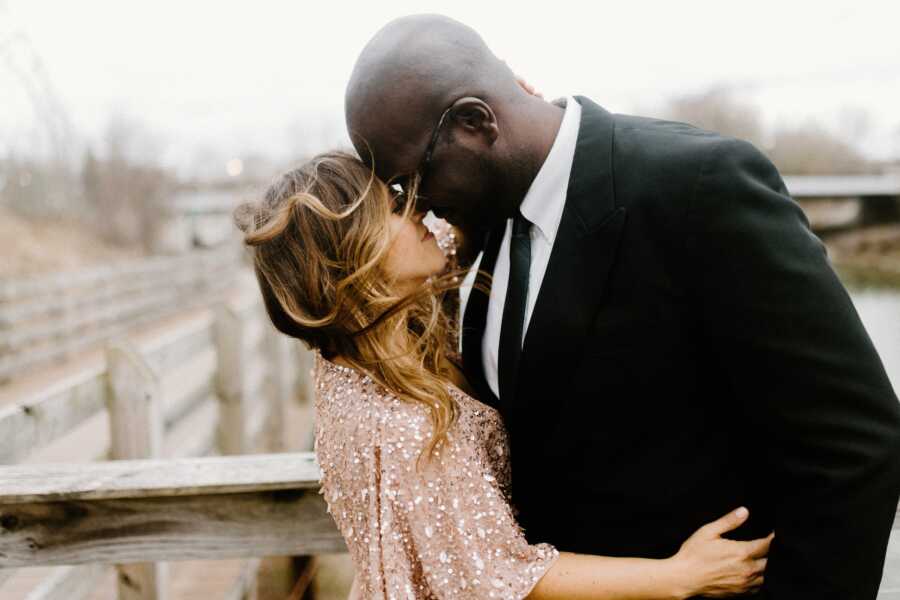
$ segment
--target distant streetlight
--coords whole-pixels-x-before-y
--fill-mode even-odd
[[[234,158],[227,161],[226,166],[226,171],[228,175],[232,177],[236,177],[240,175],[243,171],[243,161],[238,158]]]

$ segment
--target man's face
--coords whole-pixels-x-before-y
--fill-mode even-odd
[[[502,200],[504,188],[503,170],[499,168],[496,146],[487,139],[484,132],[460,122],[458,115],[452,109],[442,119],[440,114],[421,119],[416,132],[412,127],[392,127],[390,136],[383,128],[369,137],[375,157],[376,171],[381,178],[409,191],[413,179],[418,179],[417,204],[421,210],[428,210],[457,226],[487,228],[505,219]]]
[[[431,159],[423,171],[418,190],[419,202],[425,205],[437,216],[457,226],[475,225],[488,227],[505,218],[501,210],[500,196],[503,185],[488,149],[447,131],[438,142]]]

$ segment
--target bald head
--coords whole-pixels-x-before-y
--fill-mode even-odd
[[[346,89],[345,112],[347,126],[356,149],[365,160],[373,158],[378,175],[389,177],[402,171],[423,151],[429,134],[443,110],[456,99],[466,96],[476,96],[490,103],[509,99],[521,93],[509,68],[491,52],[480,36],[468,26],[441,15],[415,15],[394,20],[378,31],[359,56]]]

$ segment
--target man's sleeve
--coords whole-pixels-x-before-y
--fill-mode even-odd
[[[733,412],[750,433],[750,455],[757,457],[773,486],[775,537],[766,576],[765,589],[772,600],[874,599],[880,582],[886,548],[900,492],[900,406],[880,360],[846,292],[829,263],[823,243],[813,234],[799,206],[791,199],[774,165],[749,143],[724,137],[712,149],[699,173],[687,221],[688,254],[703,335],[731,387],[727,395],[737,401]]]

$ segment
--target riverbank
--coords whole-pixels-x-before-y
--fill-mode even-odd
[[[823,237],[831,260],[847,283],[869,286],[900,286],[900,224],[887,224],[831,234]]]
[[[140,257],[144,255],[140,248],[118,246],[99,239],[96,232],[77,221],[71,220],[27,217],[0,206],[0,237],[3,241],[0,264],[0,278],[22,277],[81,269],[102,264],[107,265]]]

